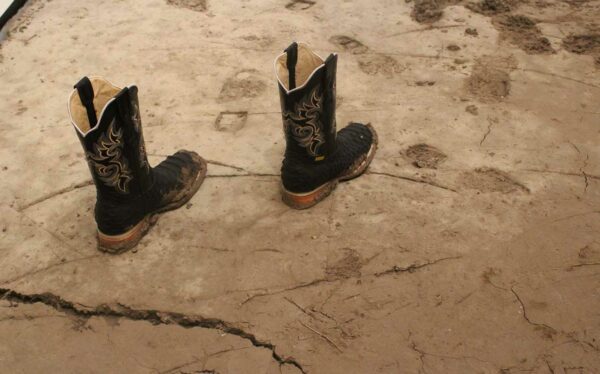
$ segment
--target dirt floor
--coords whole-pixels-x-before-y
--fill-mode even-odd
[[[405,0],[342,1],[306,0],[186,0],[108,1],[32,0],[7,26],[8,36],[0,44],[0,368],[2,373],[545,373],[600,373],[600,0],[554,0]],[[187,206],[163,216],[135,250],[116,257],[95,250],[94,191],[80,145],[67,117],[66,100],[73,84],[84,74],[101,75],[119,85],[138,84],[147,148],[153,164],[180,148],[196,150],[210,160],[208,180]],[[294,39],[307,42],[323,55],[338,52],[338,123],[371,122],[379,132],[380,149],[366,176],[342,185],[326,200],[307,212],[288,209],[279,198],[279,171],[284,144],[273,58]]]

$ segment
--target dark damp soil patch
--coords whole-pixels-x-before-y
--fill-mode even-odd
[[[442,18],[443,13],[443,9],[445,6],[444,2],[439,0],[414,0],[414,4],[413,9],[411,15],[412,18],[419,23],[432,23],[437,21]]]
[[[490,16],[505,13],[511,11],[511,6],[509,2],[505,0],[481,0],[480,2],[472,3],[467,4],[466,7],[474,12]]]
[[[466,90],[471,94],[477,97],[480,101],[487,102],[495,102],[500,101],[507,97],[510,93],[511,85],[509,72],[497,65],[493,59],[483,58],[478,60],[473,67],[471,74],[466,81]]]
[[[562,44],[564,49],[568,51],[576,54],[580,54],[593,56],[596,64],[596,66],[600,67],[600,34],[584,34],[576,35],[572,34],[564,39]]]
[[[266,90],[267,86],[260,74],[260,72],[254,69],[244,69],[227,78],[223,84],[218,97],[219,101],[231,101],[240,100],[244,98],[253,98],[261,95]]]
[[[537,26],[535,21],[528,17],[521,15],[508,14],[494,17],[493,22],[494,26],[499,30],[502,38],[517,46],[529,54],[551,54],[555,53],[548,38],[542,36],[540,29]]]
[[[483,192],[495,192],[506,193],[523,192],[528,193],[529,189],[524,185],[505,172],[494,168],[482,167],[463,173],[461,177],[464,186],[469,189],[474,189]]]
[[[335,263],[326,266],[325,273],[327,279],[340,279],[357,278],[361,276],[361,272],[362,264],[361,258],[356,251],[352,249],[348,249],[346,255]]]
[[[425,168],[436,169],[439,164],[446,160],[447,156],[440,150],[435,147],[431,146],[427,144],[422,143],[420,144],[412,145],[407,149],[405,153],[407,157],[413,161],[413,165],[419,168]]]

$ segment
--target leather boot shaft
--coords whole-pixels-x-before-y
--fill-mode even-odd
[[[95,78],[91,80],[86,77],[77,83],[69,102],[69,107],[76,132],[83,146],[88,164],[96,186],[99,198],[106,198],[114,200],[128,199],[132,196],[139,196],[149,189],[153,181],[152,172],[147,159],[140,117],[137,87],[132,86],[121,89],[103,80]]]
[[[325,60],[312,51],[304,44],[292,43],[275,61],[275,65],[279,89],[284,131],[286,139],[286,158],[300,159],[304,162],[313,163],[319,163],[325,160],[336,151],[336,124],[335,115],[337,54],[332,54]]]

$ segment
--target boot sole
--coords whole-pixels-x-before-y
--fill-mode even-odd
[[[284,203],[292,208],[300,210],[309,208],[315,205],[330,195],[333,190],[337,187],[338,183],[350,180],[356,178],[364,173],[370,164],[374,157],[378,146],[378,137],[374,128],[369,123],[367,126],[371,132],[373,137],[373,142],[368,152],[357,159],[354,164],[338,177],[324,184],[309,192],[303,193],[296,193],[288,191],[282,185],[282,199]]]
[[[201,169],[190,189],[187,190],[180,199],[170,203],[147,215],[138,223],[132,228],[123,234],[115,235],[108,235],[103,233],[98,229],[97,233],[98,249],[103,252],[114,254],[120,254],[135,247],[144,236],[158,220],[160,214],[171,210],[178,209],[189,201],[199,189],[206,177],[207,171],[207,163],[201,156],[196,156],[199,158]]]

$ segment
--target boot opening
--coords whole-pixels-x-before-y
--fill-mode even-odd
[[[295,84],[291,85],[290,82],[290,70],[287,65],[287,53],[285,52],[276,58],[275,64],[277,77],[279,81],[287,91],[304,85],[315,71],[322,66],[324,66],[324,60],[310,49],[305,43],[297,43],[297,62],[295,66],[295,73],[293,78],[295,78]]]
[[[101,117],[101,113],[111,99],[121,91],[121,88],[114,86],[113,84],[102,78],[96,77],[89,77],[93,90],[93,105],[96,116],[99,122]],[[81,134],[84,135],[97,125],[97,123],[91,125],[86,108],[79,95],[77,90],[75,88],[70,96],[68,105],[72,123]]]

